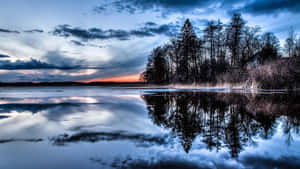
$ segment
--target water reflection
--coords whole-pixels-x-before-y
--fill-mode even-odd
[[[221,160],[219,161],[214,161],[213,165],[208,161],[205,162],[200,160],[198,161],[188,160],[183,158],[175,157],[177,158],[160,157],[160,159],[156,160],[153,158],[152,160],[138,159],[133,158],[129,156],[123,159],[115,158],[111,164],[107,164],[104,160],[100,159],[91,158],[90,160],[95,163],[97,163],[104,168],[110,167],[117,169],[216,169],[214,168],[221,169],[236,169],[240,168],[261,169],[261,168],[266,169],[299,169],[300,163],[299,158],[291,156],[287,156],[279,158],[279,159],[261,156],[249,156],[244,158],[239,161],[239,165],[227,159],[224,159],[230,161],[227,163]]]
[[[286,136],[286,141],[289,145],[292,139],[291,132],[299,134],[300,118],[300,104],[297,102],[300,98],[298,95],[258,95],[244,94],[222,93],[176,92],[171,93],[164,92],[154,95],[144,95],[143,98],[147,104],[147,108],[149,112],[150,117],[156,125],[171,129],[173,133],[179,137],[184,150],[188,153],[192,146],[192,144],[196,137],[200,137],[202,142],[204,142],[209,150],[215,149],[218,151],[224,147],[229,148],[232,157],[237,157],[245,146],[256,145],[254,137],[260,137],[264,139],[270,139],[274,134],[278,126],[276,119],[280,117],[284,118],[282,127]]]
[[[74,169],[89,168],[128,168],[132,169],[139,168],[229,168],[300,168],[300,138],[299,134],[300,118],[300,111],[299,95],[282,93],[272,94],[266,92],[262,94],[240,93],[219,93],[227,91],[217,91],[217,93],[192,90],[177,90],[138,89],[122,89],[126,92],[120,93],[112,89],[107,91],[103,89],[81,89],[80,96],[72,96],[78,88],[62,91],[55,95],[51,92],[49,96],[35,91],[36,95],[27,98],[17,97],[0,97],[0,168],[11,169],[21,169],[25,168],[36,169],[50,169],[54,168],[61,169],[70,168]],[[20,96],[19,90],[16,94],[8,93],[13,96]],[[96,91],[102,91],[101,96],[96,95]],[[81,91],[87,91],[87,96]]]

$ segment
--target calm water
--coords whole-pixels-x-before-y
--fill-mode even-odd
[[[245,91],[231,91],[227,89],[186,90],[138,88],[69,87],[55,87],[29,88],[0,88],[0,169],[91,169],[106,168],[110,169],[127,168],[138,169],[143,168],[178,169],[189,168],[194,169],[201,168],[300,168],[300,96],[295,93],[275,92],[271,93],[266,91],[255,92]]]

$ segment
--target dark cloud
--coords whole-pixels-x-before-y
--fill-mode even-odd
[[[0,54],[0,58],[9,58],[10,56],[4,54]]]
[[[5,33],[11,33],[20,34],[21,32],[16,30],[14,30],[4,29],[0,28],[0,32]],[[30,30],[26,30],[22,31],[22,32],[27,33],[43,33],[44,31],[40,29],[34,29]]]
[[[9,118],[11,116],[0,115],[0,120],[3,119]]]
[[[43,33],[44,31],[40,29],[33,29],[31,30],[26,30],[23,32],[28,33]]]
[[[0,28],[0,34],[1,32],[4,33],[12,33],[19,34],[20,32],[15,30],[11,30],[5,29]]]
[[[107,10],[107,5],[100,5],[102,6],[98,6],[93,9],[94,12],[98,13],[102,13],[102,12]]]
[[[250,13],[255,15],[264,14],[278,14],[278,12],[286,12],[299,13],[300,11],[300,4],[299,0],[257,0],[255,1],[250,1],[250,2],[245,4],[242,8],[238,9],[235,11],[233,12],[241,12]]]
[[[94,67],[92,67],[87,64],[84,60],[67,57],[63,55],[58,51],[49,51],[49,52],[45,54],[42,58],[47,61],[44,62],[36,59],[32,59],[32,58],[28,61],[18,60],[13,62],[9,60],[0,60],[0,69],[14,70],[27,69],[67,69],[65,70],[72,69],[102,69],[99,67],[92,66]]]
[[[0,63],[0,69],[14,70],[23,69],[72,69],[79,68],[79,66],[69,66],[65,65],[63,66],[59,65],[51,64],[34,59],[30,59],[32,60],[26,61],[18,60],[14,62],[13,62],[9,60],[1,60]]]
[[[84,29],[80,28],[74,28],[69,25],[61,25],[57,26],[53,32],[52,31],[53,35],[65,37],[75,37],[86,41],[87,40],[92,40],[96,39],[105,40],[109,39],[128,40],[133,37],[151,37],[157,35],[164,35],[169,36],[174,35],[177,30],[177,26],[172,24],[168,24],[158,25],[152,22],[147,22],[143,27],[136,29],[132,30],[112,29],[104,30],[97,28]],[[82,43],[78,43],[73,41],[73,43],[80,44]]]
[[[157,26],[157,24],[156,23],[149,21],[151,22],[147,22],[146,21],[145,26]]]
[[[127,12],[133,14],[139,12],[143,12],[147,10],[159,11],[165,14],[176,12],[187,12],[192,11],[196,9],[215,9],[214,5],[218,4],[218,8],[226,9],[231,14],[234,12],[242,12],[254,14],[274,14],[286,11],[294,13],[299,13],[300,9],[300,4],[299,0],[256,0],[252,1],[240,0],[220,0],[222,1],[212,0],[209,1],[205,0],[116,0],[100,5],[94,8],[94,12],[101,13],[108,11],[114,10],[118,12]],[[233,6],[238,3],[240,7],[238,9],[234,9]]]
[[[78,46],[84,46],[86,45],[80,42],[81,41],[71,40],[71,41],[72,43]]]
[[[153,34],[163,34],[167,36],[174,36],[177,32],[178,26],[176,25],[170,24],[166,24],[160,25],[158,26],[152,23],[151,22],[149,26],[149,21],[145,27],[140,30],[143,30],[145,32],[149,32]]]
[[[129,3],[125,4],[120,1],[115,1],[113,2],[104,4],[94,7],[93,11],[97,13],[101,13],[106,12],[111,10],[111,8],[113,8],[118,12],[126,11],[127,12],[132,14],[136,13],[137,9],[138,11],[137,7],[134,6]]]
[[[145,9],[149,8],[162,7],[164,8],[181,10],[187,9],[204,6],[208,4],[208,1],[206,0],[124,0],[118,2],[131,2],[136,6]]]
[[[97,28],[85,29],[78,28],[74,28],[69,25],[58,25],[53,32],[54,35],[58,36],[67,37],[71,37],[71,36],[86,40],[99,39],[105,39],[116,38],[121,40],[126,39],[127,39],[129,35],[128,34],[126,31],[118,30],[111,30],[113,29],[103,31],[103,30]]]
[[[105,4],[103,4],[94,8],[94,11],[100,13],[110,10],[112,8],[119,12],[125,11],[133,14],[137,12],[137,11],[154,10],[154,11],[163,10],[163,12],[171,12],[178,11],[182,12],[198,8],[205,7],[214,2],[217,2],[214,0],[210,1],[204,0],[118,0]]]

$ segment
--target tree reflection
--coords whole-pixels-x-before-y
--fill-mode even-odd
[[[165,92],[152,95],[147,95],[143,96],[148,108],[149,114],[155,124],[162,127],[171,129],[180,140],[184,150],[188,153],[192,146],[194,140],[198,135],[206,145],[209,150],[215,149],[218,150],[223,147],[227,147],[233,157],[237,157],[243,147],[255,144],[253,137],[260,137],[264,139],[270,139],[275,133],[277,125],[277,118],[281,117],[284,118],[284,131],[288,136],[287,141],[289,142],[291,138],[290,131],[298,133],[300,124],[300,113],[299,115],[300,106],[297,102],[300,96],[296,95],[273,94],[271,95],[260,95],[225,93],[212,93],[190,92]]]

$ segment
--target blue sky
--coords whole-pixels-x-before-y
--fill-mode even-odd
[[[177,33],[186,18],[190,18],[199,35],[207,21],[220,19],[226,24],[233,12],[241,12],[248,25],[253,26],[258,25],[262,27],[262,32],[271,31],[279,38],[282,45],[288,33],[288,29],[292,26],[299,33],[300,2],[288,0],[269,0],[265,1],[255,0],[248,1],[240,0],[214,0],[208,1],[202,0],[76,0],[12,0],[1,2],[0,19],[0,81],[5,82],[38,81],[77,81],[97,79],[141,73],[145,67],[148,56],[153,48],[164,43]]]

